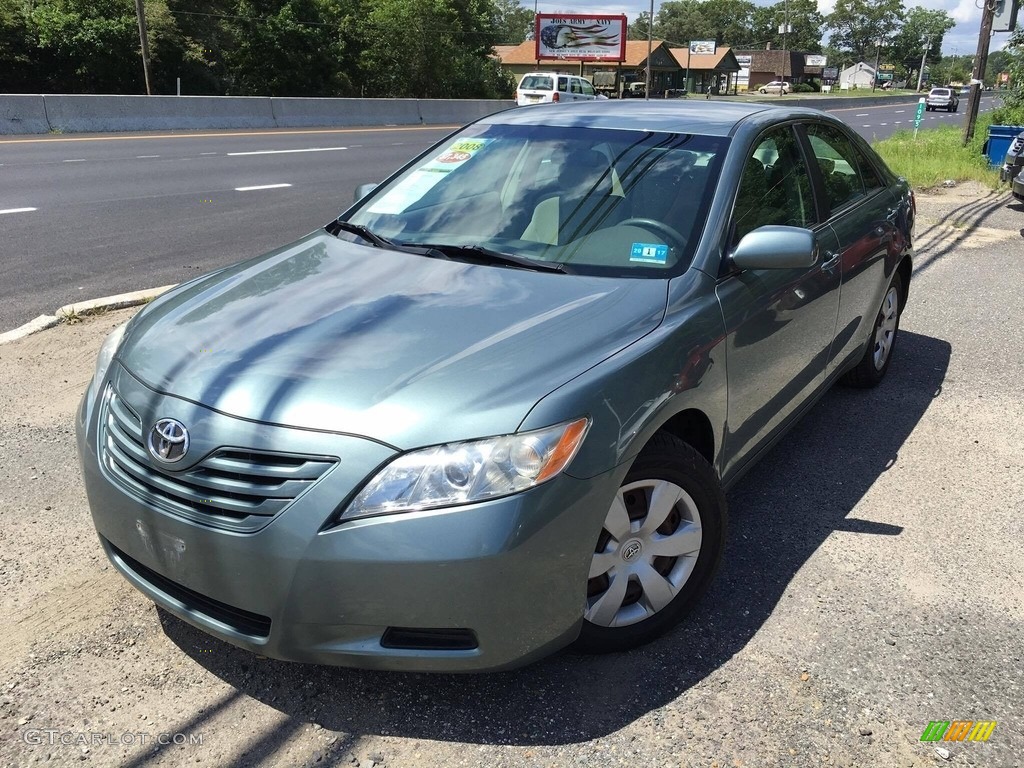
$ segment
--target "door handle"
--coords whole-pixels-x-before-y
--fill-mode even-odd
[[[840,259],[840,252],[825,251],[824,256],[825,258],[821,265],[821,270],[831,270],[838,266]]]

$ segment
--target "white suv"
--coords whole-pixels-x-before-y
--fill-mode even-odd
[[[520,82],[516,92],[517,105],[524,105],[549,102],[560,102],[605,99],[608,97],[598,94],[591,82],[582,77],[553,72],[534,72],[525,74]]]

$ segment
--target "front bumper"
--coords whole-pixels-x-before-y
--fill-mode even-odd
[[[604,516],[625,469],[582,481],[564,475],[526,493],[461,508],[384,516],[325,526],[343,502],[394,451],[364,439],[245,422],[148,390],[115,364],[112,383],[147,423],[167,415],[202,429],[201,441],[258,449],[268,445],[339,457],[337,465],[265,526],[249,534],[219,529],[169,512],[117,486],[103,465],[96,403],[83,402],[78,425],[78,443],[87,493],[101,543],[112,564],[136,587],[164,609],[216,637],[259,654],[285,660],[384,669],[426,671],[473,671],[501,669],[525,663],[572,642],[581,627],[590,557]],[[458,631],[473,639],[476,647],[412,647],[381,643],[389,629]]]

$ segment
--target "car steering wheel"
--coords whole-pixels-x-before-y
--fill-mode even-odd
[[[686,238],[676,230],[663,222],[649,218],[635,217],[620,221],[616,226],[634,226],[645,229],[660,236],[668,245],[681,250],[686,242]]]

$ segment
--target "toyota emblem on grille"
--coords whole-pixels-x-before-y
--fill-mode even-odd
[[[148,448],[151,455],[160,461],[166,463],[174,463],[183,458],[189,448],[189,437],[188,432],[184,425],[175,419],[163,418],[155,423],[150,432],[148,442]]]

